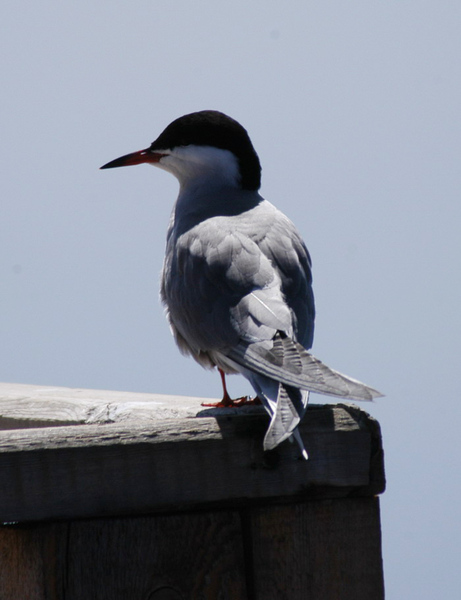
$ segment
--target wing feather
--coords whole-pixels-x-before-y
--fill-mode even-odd
[[[302,346],[278,332],[275,337],[272,349],[268,350],[257,344],[246,344],[240,343],[229,351],[228,356],[243,367],[257,372],[271,379],[275,379],[286,385],[327,395],[356,400],[370,400],[382,396],[378,391],[359,381],[342,374],[328,367],[314,356],[306,351]]]

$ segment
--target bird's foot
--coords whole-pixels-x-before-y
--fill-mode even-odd
[[[238,407],[256,405],[261,405],[261,400],[257,397],[251,398],[248,396],[244,396],[234,399],[233,399],[227,394],[225,394],[220,402],[215,402],[205,403],[200,404],[205,407],[221,408]]]

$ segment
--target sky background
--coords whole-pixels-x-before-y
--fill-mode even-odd
[[[101,164],[149,145],[170,121],[185,113],[208,108],[224,111],[246,126],[263,165],[262,194],[289,215],[301,231],[313,258],[317,316],[313,353],[329,365],[381,390],[387,397],[362,406],[380,421],[383,430],[388,488],[381,500],[386,599],[458,600],[461,587],[460,441],[459,356],[460,311],[461,7],[459,0],[267,1],[253,0],[174,2],[100,0],[18,2],[1,7],[1,43],[0,362],[0,381],[212,397],[220,395],[219,377],[178,354],[157,296],[166,228],[178,187],[172,175],[144,166],[99,172]],[[230,380],[231,393],[242,395],[250,391],[242,377]],[[312,402],[329,401],[315,395]]]

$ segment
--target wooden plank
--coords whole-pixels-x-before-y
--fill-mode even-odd
[[[255,597],[260,600],[384,600],[384,593],[379,512],[379,500],[375,498],[344,498],[339,500],[319,500],[293,506],[275,506],[251,510],[250,524],[253,547],[253,565]]]
[[[114,518],[0,528],[0,599],[5,600],[87,600],[91,598],[121,600],[127,598],[157,600],[213,600],[217,598],[246,600],[384,600],[384,592],[380,540],[379,503],[377,498],[345,498],[333,500],[312,500],[307,503],[248,508],[240,511],[210,511],[206,513],[186,513],[145,518]]]
[[[0,529],[0,547],[8,558],[7,562],[0,561],[0,599],[5,600],[87,600],[95,598],[99,600],[113,600],[140,599],[145,600],[246,599],[244,554],[241,539],[241,526],[239,514],[234,511],[215,512],[168,516],[161,515],[154,518],[133,518],[102,520],[76,521],[68,524],[30,525],[26,530]]]
[[[331,497],[352,493],[375,494],[384,490],[381,443],[378,424],[359,409],[343,405],[310,408],[301,431],[310,455],[309,461],[296,460],[297,447],[287,442],[273,452],[265,455],[262,450],[262,440],[267,424],[267,416],[226,416],[164,420],[138,424],[131,423],[77,426],[0,432],[0,518],[3,522],[145,513],[204,506],[210,503],[230,503],[289,497],[292,501],[320,495]]]
[[[22,528],[0,527],[0,600],[17,600],[21,599],[34,600],[55,600],[55,595],[47,595],[46,591],[49,587],[47,577],[49,573],[55,579],[54,569],[56,560],[57,547],[54,541],[54,525],[38,526]],[[53,547],[53,552],[48,551]],[[53,559],[49,561],[52,554]]]
[[[112,600],[125,600],[129,598],[149,598],[156,600],[160,593],[176,593],[178,599],[201,598],[205,600],[246,598],[244,575],[243,552],[240,534],[240,521],[238,513],[229,511],[186,515],[160,516],[155,519],[132,519],[90,522],[72,525],[70,543],[74,551],[67,574],[69,588],[75,590],[68,600],[88,598],[105,598]]]
[[[238,511],[211,511],[207,513],[186,513],[145,518],[116,518],[0,528],[0,599],[5,600],[68,600],[146,598],[153,600],[215,599],[286,600],[383,600],[384,595],[378,498],[344,498],[333,500],[312,500],[307,503],[248,508]]]
[[[0,429],[11,429],[99,423],[110,423],[130,420],[156,420],[196,416],[199,412],[203,411],[202,402],[209,402],[213,399],[154,394],[58,387],[51,387],[21,384],[0,383]]]

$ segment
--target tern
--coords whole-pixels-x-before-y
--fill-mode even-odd
[[[104,165],[103,169],[147,163],[174,174],[179,183],[179,194],[173,209],[167,233],[166,251],[161,279],[161,295],[174,338],[181,352],[192,357],[204,368],[217,367],[222,375],[225,399],[227,395],[224,374],[240,373],[248,380],[270,416],[270,422],[263,443],[264,451],[271,450],[288,438],[296,440],[304,459],[308,456],[297,428],[306,411],[310,391],[353,400],[371,400],[382,395],[378,391],[328,367],[309,352],[313,341],[315,313],[310,256],[301,236],[292,222],[279,210],[260,195],[261,171],[260,161],[247,132],[237,121],[218,111],[206,110],[185,115],[173,121],[147,149],[128,154]]]

